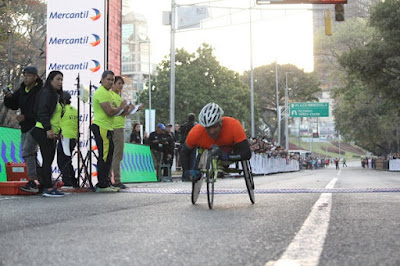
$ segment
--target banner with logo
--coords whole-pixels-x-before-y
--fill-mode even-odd
[[[90,84],[94,85],[92,92],[99,86],[99,82],[106,65],[106,39],[107,34],[106,19],[106,0],[71,0],[67,1],[51,0],[47,0],[47,47],[46,70],[47,74],[54,70],[62,71],[63,75],[63,90],[68,91],[71,95],[71,105],[77,108],[78,100],[80,103],[79,113],[80,127],[80,148],[84,157],[88,151],[88,147],[90,132],[89,127],[92,117],[89,113],[89,107],[88,98]],[[78,99],[77,79],[79,74],[80,94],[84,101]],[[98,180],[94,180],[95,185]]]
[[[48,0],[47,6],[48,10],[47,19],[47,55],[46,66],[47,74],[53,70],[58,70],[64,73],[63,90],[67,91],[76,96],[77,92],[76,87],[77,76],[80,75],[80,83],[88,87],[90,82],[98,87],[101,74],[104,70],[106,62],[105,40],[106,32],[105,0],[72,0],[68,1]]]

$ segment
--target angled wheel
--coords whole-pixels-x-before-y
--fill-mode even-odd
[[[255,202],[254,187],[255,189],[254,183],[253,176],[250,163],[247,159],[247,161],[242,161],[242,166],[244,174],[245,181],[247,189],[250,198],[250,202],[251,201],[253,205]]]
[[[216,165],[216,160],[212,160],[212,159],[210,156],[207,161],[206,182],[207,180],[207,194],[209,210],[213,208],[214,194],[214,183],[217,177],[218,171]]]
[[[203,173],[201,177],[198,181],[194,182],[192,182],[192,191],[191,198],[192,204],[195,204],[197,200],[200,193],[203,181]]]

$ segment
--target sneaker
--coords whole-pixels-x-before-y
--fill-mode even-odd
[[[97,193],[108,193],[117,192],[119,191],[119,187],[115,187],[109,186],[111,187],[101,188],[97,187],[96,190]]]
[[[39,190],[35,182],[36,181],[30,180],[29,179],[28,183],[24,184],[26,185],[22,187],[20,187],[20,190],[27,192],[34,193],[38,193],[39,191]]]
[[[62,192],[55,188],[51,189],[50,191],[50,189],[44,190],[42,196],[45,197],[61,197],[65,196],[65,193]]]
[[[127,189],[128,187],[122,183],[116,183],[111,185],[113,186],[111,187],[116,187],[120,189]]]

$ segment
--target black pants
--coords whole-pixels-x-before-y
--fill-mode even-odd
[[[54,159],[56,147],[56,139],[47,139],[47,135],[45,130],[40,128],[34,127],[31,132],[32,136],[39,145],[43,160],[42,167],[42,175],[39,179],[40,184],[43,189],[47,189],[53,187],[52,182],[52,171],[51,166]]]
[[[92,124],[91,127],[97,145],[98,151],[97,173],[98,181],[97,187],[102,188],[108,187],[111,185],[111,181],[109,177],[111,166],[113,154],[114,147],[112,138],[113,132],[100,127],[96,124]]]
[[[62,145],[61,141],[58,142],[57,149],[57,163],[62,175],[62,180],[65,186],[69,186],[78,187],[78,183],[76,178],[75,177],[75,173],[74,169],[72,165],[72,153],[76,145],[76,140],[74,139],[70,139],[69,142],[69,149],[71,153],[71,156],[69,156],[65,155]]]

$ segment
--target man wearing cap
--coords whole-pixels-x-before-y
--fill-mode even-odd
[[[160,170],[160,165],[163,159],[164,149],[165,151],[165,145],[169,144],[168,143],[167,140],[167,136],[165,133],[165,125],[161,123],[158,123],[155,131],[151,133],[148,139],[148,143],[149,142],[152,155],[154,164],[156,171],[158,181],[161,181]]]
[[[34,127],[36,123],[33,109],[36,96],[43,86],[43,82],[39,77],[37,68],[32,66],[24,67],[23,74],[23,81],[18,89],[14,93],[8,92],[5,93],[4,103],[6,107],[15,110],[20,109],[20,113],[17,117],[17,120],[21,128],[21,139],[22,149],[30,152],[30,154],[36,154],[38,145],[28,132]],[[22,190],[35,193],[39,192],[38,188],[34,180],[37,180],[37,174],[36,169],[37,165],[36,156],[32,156],[26,157],[24,156],[27,166],[29,181],[25,186],[21,188]]]
[[[62,175],[62,180],[65,186],[74,187],[78,187],[78,181],[75,177],[75,173],[74,169],[72,165],[72,154],[77,142],[78,136],[78,113],[77,109],[70,105],[71,103],[71,96],[69,92],[63,90],[62,99],[62,110],[63,108],[61,119],[61,137],[58,143],[57,148],[57,163]]]

